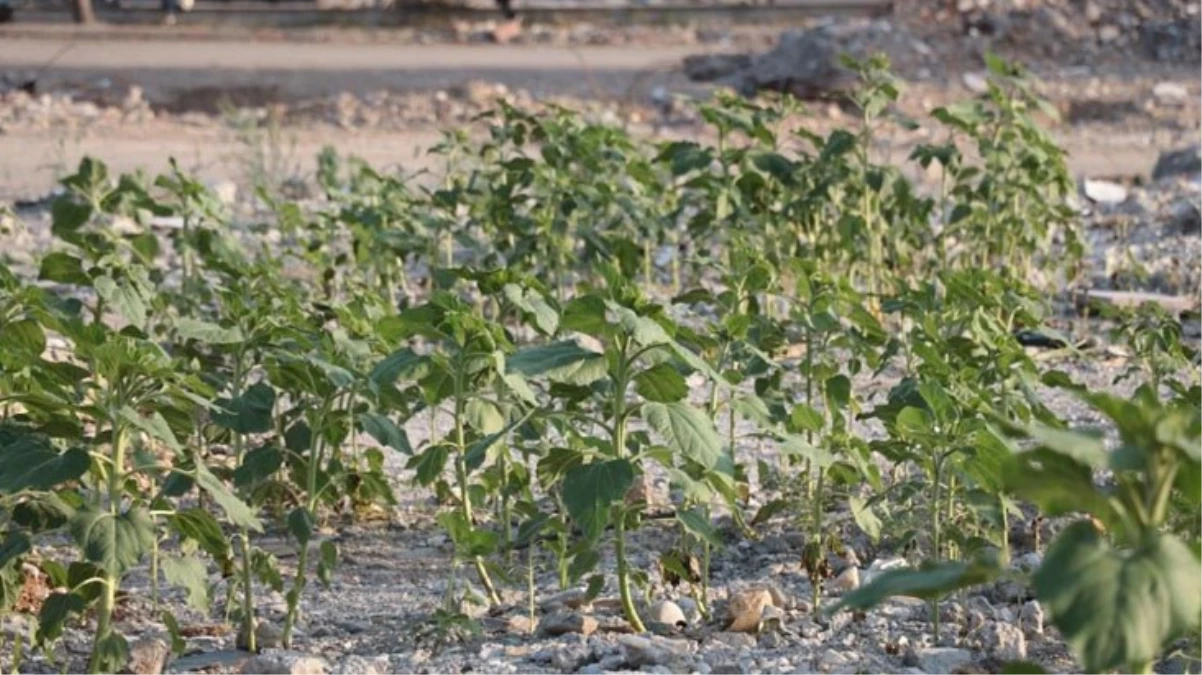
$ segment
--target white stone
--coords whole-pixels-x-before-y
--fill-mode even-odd
[[[1189,93],[1185,86],[1174,82],[1163,81],[1156,84],[1153,88],[1153,97],[1158,105],[1175,107],[1184,105],[1189,97]]]
[[[1086,197],[1096,203],[1111,205],[1117,205],[1127,200],[1129,193],[1126,187],[1112,181],[1085,179],[1083,183],[1083,191]]]
[[[648,618],[652,621],[670,626],[676,626],[678,627],[688,625],[689,622],[681,606],[674,602],[665,600],[655,603],[651,608]]]

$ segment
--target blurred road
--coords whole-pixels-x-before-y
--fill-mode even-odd
[[[151,101],[163,104],[193,88],[270,86],[283,101],[333,95],[343,91],[361,95],[376,90],[428,90],[445,88],[475,77],[541,93],[582,96],[625,96],[633,85],[650,86],[649,78],[662,82],[686,55],[700,51],[697,46],[621,47],[581,47],[466,45],[409,45],[271,42],[235,42],[188,40],[128,41],[6,38],[0,41],[0,71],[36,71],[39,88],[49,90],[74,83],[91,82],[102,78],[139,83]]]

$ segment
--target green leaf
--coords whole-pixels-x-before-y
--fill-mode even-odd
[[[618,319],[618,323],[637,345],[644,347],[659,345],[667,345],[673,341],[662,325],[650,318],[638,315],[634,311],[611,302],[607,304],[610,310],[614,312]]]
[[[576,466],[567,471],[562,484],[563,500],[569,515],[579,524],[587,539],[597,538],[607,524],[610,507],[623,499],[633,483],[635,476],[634,468],[628,460],[615,459]]]
[[[708,542],[712,547],[721,547],[723,542],[710,521],[699,508],[685,510],[678,510],[677,517],[685,529],[701,540]]]
[[[1093,470],[1069,457],[1047,449],[1040,449],[1011,457],[1003,471],[1003,482],[1007,490],[1019,497],[1034,502],[1045,516],[1052,517],[1072,513],[1084,512],[1092,514],[1107,524],[1113,524],[1115,520],[1110,500],[1096,489],[1093,482]]]
[[[75,593],[56,593],[49,596],[44,602],[38,615],[37,643],[45,645],[56,640],[61,636],[66,622],[74,615],[82,614],[86,607],[84,599]]]
[[[722,443],[711,421],[706,415],[686,402],[664,403],[649,402],[644,404],[641,415],[650,427],[663,437],[668,446],[706,468],[711,469],[718,465],[722,454]]]
[[[129,662],[129,650],[127,642],[119,632],[112,632],[106,636],[97,638],[94,647],[94,653],[98,672],[116,673],[123,669]]]
[[[634,379],[637,393],[649,401],[665,403],[671,403],[684,399],[688,393],[688,387],[686,382],[679,372],[668,363],[662,362],[638,374]]]
[[[313,516],[305,507],[297,507],[291,511],[287,517],[287,527],[289,532],[296,540],[301,547],[306,546],[311,539],[316,526]]]
[[[226,398],[218,399],[216,403],[218,409],[213,412],[212,421],[219,426],[239,434],[247,434],[266,433],[274,428],[273,415],[276,398],[276,392],[272,386],[264,382],[259,382],[250,386],[238,396],[231,399]]]
[[[144,555],[150,551],[154,543],[154,525],[147,510],[141,507],[135,507],[116,516],[107,511],[101,511],[90,505],[78,510],[71,523],[72,535],[83,551],[85,559],[100,566],[110,574],[121,575],[136,566]]]
[[[824,469],[834,464],[835,459],[829,450],[823,447],[813,445],[803,436],[795,434],[790,434],[785,436],[779,450],[783,455],[811,461],[818,469]]]
[[[230,556],[230,541],[226,536],[217,520],[207,511],[198,507],[177,512],[168,517],[168,523],[173,527],[183,540],[189,539],[197,542],[201,549],[219,562],[227,560]]]
[[[167,629],[170,639],[172,654],[177,657],[183,654],[187,647],[187,640],[183,637],[181,628],[174,614],[167,610],[163,610],[161,617],[162,622]]]
[[[26,435],[0,449],[0,493],[14,493],[24,490],[44,491],[66,482],[76,480],[90,468],[91,460],[87,452],[75,447],[60,454],[44,438]]]
[[[406,432],[388,417],[374,413],[362,413],[359,418],[359,422],[362,429],[382,445],[393,449],[408,455],[413,455],[413,450]]]
[[[56,236],[61,237],[66,234],[70,234],[87,223],[93,212],[92,206],[87,203],[76,202],[69,194],[64,194],[54,200],[51,206],[52,224],[52,233]]]
[[[825,390],[827,398],[835,408],[842,409],[846,409],[850,403],[851,399],[851,380],[844,375],[840,374],[827,379],[825,383]]]
[[[1052,545],[1033,579],[1037,597],[1047,610],[1052,621],[1089,673],[1120,669],[1141,673],[1176,637],[1197,632],[1202,603],[1202,565],[1189,548],[1173,536],[1154,532],[1148,534],[1142,546],[1135,550],[1116,550],[1087,522],[1081,521],[1068,526]]]
[[[559,341],[553,343],[525,348],[510,357],[506,367],[527,377],[545,375],[553,381],[576,385],[588,385],[606,376],[607,366],[604,355],[583,348],[574,341]]]
[[[798,403],[791,412],[790,421],[797,430],[802,432],[807,431],[816,432],[821,431],[825,423],[823,415],[811,406],[803,403]]]
[[[140,414],[132,408],[127,406],[121,409],[119,413],[122,418],[151,437],[165,444],[168,448],[178,455],[183,453],[183,449],[166,420],[161,414],[156,411],[149,417]]]
[[[225,345],[242,343],[245,339],[240,329],[236,327],[225,328],[217,324],[190,318],[178,318],[175,324],[176,331],[183,340],[192,340],[211,345]]]
[[[244,488],[254,485],[270,478],[283,464],[283,453],[275,445],[266,445],[252,449],[244,455],[242,463],[234,470],[233,479],[235,487]]]
[[[536,291],[528,289],[524,289],[516,284],[510,283],[503,286],[503,293],[508,300],[525,314],[532,317],[536,328],[544,335],[554,335],[559,326],[559,316],[542,295]]]
[[[317,573],[319,581],[327,588],[329,588],[332,580],[332,575],[337,563],[338,555],[338,548],[334,541],[326,540],[321,542],[319,549],[319,556]]]
[[[888,570],[873,578],[870,583],[844,595],[839,602],[827,609],[826,613],[834,613],[843,609],[869,609],[894,596],[905,596],[927,599],[939,598],[959,589],[983,584],[999,576],[1003,570],[991,564],[948,562],[944,563],[928,563],[916,569],[905,568]]]
[[[852,495],[849,499],[849,504],[854,520],[863,532],[869,536],[873,543],[877,543],[880,537],[882,523],[864,499]]]
[[[256,532],[262,532],[262,524],[255,514],[253,509],[237,497],[215,476],[202,464],[197,464],[197,470],[196,481],[198,486],[212,497],[225,513],[230,523],[240,527],[244,527]]]
[[[108,276],[100,276],[95,279],[93,285],[97,293],[107,306],[113,309],[127,322],[136,328],[144,329],[147,315],[147,307],[140,293],[127,280],[117,281]]]
[[[167,582],[172,585],[183,588],[187,591],[187,601],[190,606],[203,612],[208,612],[210,602],[207,579],[207,571],[203,562],[196,557],[188,556],[173,556],[167,555],[160,558],[160,567]]]
[[[369,373],[369,380],[378,386],[392,385],[397,379],[403,376],[408,377],[415,376],[420,366],[424,363],[426,359],[409,348],[403,348],[392,353],[375,366]]]
[[[0,568],[4,567],[11,561],[23,555],[32,549],[32,542],[28,534],[19,531],[8,533],[6,537],[0,545]]]
[[[779,498],[770,501],[760,508],[750,522],[749,525],[754,526],[768,521],[776,515],[787,510],[791,502],[787,499]]]
[[[1001,670],[1002,675],[1042,675],[1047,672],[1043,667],[1036,663],[1028,661],[1014,661],[1004,664]]]
[[[91,284],[91,279],[84,271],[81,260],[65,252],[51,252],[42,258],[39,274],[39,279],[60,283],[86,286]]]
[[[440,444],[429,447],[419,454],[412,456],[406,467],[416,471],[416,481],[423,486],[428,486],[434,482],[443,471],[451,452],[451,447],[445,444]]]
[[[480,399],[470,399],[464,407],[464,419],[471,428],[482,434],[494,434],[504,428],[505,424],[504,417],[496,405],[489,401]]]

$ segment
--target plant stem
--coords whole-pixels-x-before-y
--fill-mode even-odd
[[[241,574],[243,626],[243,631],[246,636],[246,649],[251,652],[257,652],[257,641],[254,606],[250,541],[249,527],[242,527],[239,532],[241,547],[242,570]],[[232,398],[236,399],[242,395],[245,376],[243,363],[244,355],[240,349],[235,356],[234,370],[232,384]],[[245,456],[245,439],[242,433],[235,432],[233,439],[237,464],[241,466]]]
[[[931,507],[931,529],[932,537],[931,558],[933,562],[938,563],[941,558],[940,524],[940,487],[942,467],[942,459],[936,455],[934,466],[932,502]],[[938,597],[931,600],[932,606],[932,618],[934,633],[935,645],[938,646],[940,638],[940,614]]]
[[[824,484],[825,474],[823,468],[818,468],[815,495],[812,507],[812,517],[816,555],[820,558],[813,563],[820,566],[825,555],[822,544]],[[815,612],[820,608],[822,585],[819,575],[814,575],[812,586],[812,605]]]
[[[633,630],[637,633],[644,633],[646,629],[638,614],[631,596],[625,537],[626,527],[624,510],[618,509],[618,516],[615,531],[616,539],[615,546],[619,592],[624,613]],[[628,344],[624,339],[620,339],[620,350],[615,380],[612,406],[613,418],[613,446],[616,457],[626,458],[626,415],[625,400],[627,385],[627,350]]]
[[[457,453],[455,464],[457,482],[460,492],[460,503],[461,513],[468,527],[474,527],[475,523],[470,494],[465,456],[466,452],[466,437],[464,425],[464,411],[466,403],[463,380],[465,364],[461,362],[456,365],[454,381],[454,395],[455,399],[454,422]],[[500,605],[501,599],[493,583],[481,556],[474,556],[473,563],[480,581],[488,596],[491,606]]]
[[[306,507],[312,523],[316,523],[317,489],[318,471],[321,463],[322,443],[322,426],[334,403],[334,396],[324,399],[316,418],[311,426],[311,437],[310,454],[307,468]],[[309,541],[302,542],[298,554],[298,565],[292,588],[287,597],[288,606],[284,624],[282,642],[285,648],[291,647],[292,632],[298,615],[300,598],[306,584],[306,574],[309,546]]]
[[[100,663],[101,645],[108,641],[112,633],[112,618],[120,577],[114,570],[105,570],[104,591],[101,597],[97,615],[97,627],[88,668],[91,673],[101,673],[105,664]],[[108,488],[109,496],[109,512],[115,520],[119,515],[127,439],[124,428],[118,424],[114,424],[112,431],[113,462],[109,474]],[[115,409],[111,416],[114,420],[117,416]]]

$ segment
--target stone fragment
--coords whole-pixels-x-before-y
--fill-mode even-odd
[[[858,567],[853,566],[849,566],[833,580],[831,587],[841,592],[846,592],[854,590],[860,587],[861,581]]]
[[[915,664],[926,673],[937,674],[944,674],[953,673],[972,662],[972,654],[967,650],[958,648],[936,647],[918,649],[915,653]]]
[[[158,675],[162,673],[171,654],[170,646],[163,640],[156,638],[143,638],[134,642],[129,648],[128,671],[136,675]]]
[[[1152,171],[1152,178],[1155,182],[1169,177],[1197,175],[1202,172],[1202,154],[1196,145],[1183,148],[1162,152],[1158,157],[1157,161]]]
[[[325,675],[328,671],[328,665],[324,659],[300,652],[284,650],[266,650],[249,660],[243,665],[242,673],[247,674],[276,675]]]
[[[651,607],[648,618],[652,621],[669,626],[681,627],[685,626],[689,623],[681,606],[674,602],[665,600],[657,602]]]
[[[1117,205],[1127,200],[1129,192],[1125,186],[1111,181],[1096,179],[1084,179],[1083,184],[1083,192],[1086,197],[1095,203],[1107,205]]]
[[[999,622],[991,622],[983,632],[983,645],[987,654],[996,659],[1005,662],[1025,659],[1027,654],[1026,640],[1022,629],[1016,625]]]
[[[763,609],[767,606],[772,605],[772,596],[768,590],[761,588],[755,588],[734,593],[728,604],[728,615],[729,623],[726,630],[733,632],[756,632],[760,625]]]
[[[598,624],[597,620],[592,617],[574,612],[558,612],[542,618],[539,623],[539,632],[545,635],[554,636],[576,633],[588,636],[597,630]]]
[[[1026,633],[1030,635],[1043,635],[1044,631],[1044,613],[1042,607],[1039,602],[1034,599],[1023,604],[1019,612],[1019,624]]]

